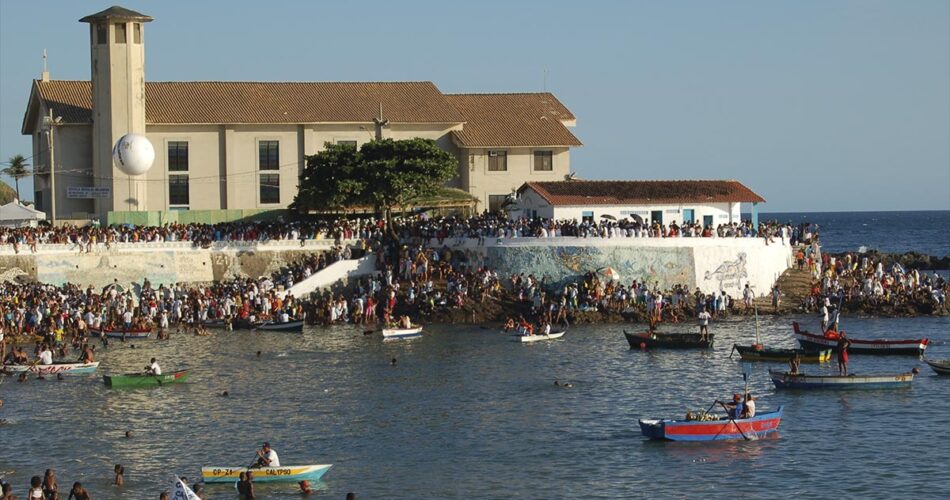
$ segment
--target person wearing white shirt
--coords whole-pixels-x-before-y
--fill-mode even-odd
[[[41,352],[39,354],[39,363],[43,365],[53,365],[52,352],[46,344],[43,344]]]
[[[258,458],[256,462],[256,467],[280,467],[279,458],[275,450],[271,449],[269,443],[265,442],[260,450],[257,451]]]
[[[157,359],[153,357],[150,362],[150,364],[146,371],[146,374],[151,375],[161,375],[162,371],[160,366],[157,361]]]

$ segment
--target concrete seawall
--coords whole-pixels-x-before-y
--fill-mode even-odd
[[[747,283],[760,295],[767,294],[780,275],[790,266],[792,257],[791,246],[778,241],[768,245],[760,238],[587,238],[560,237],[541,239],[531,238],[487,239],[482,246],[474,239],[444,241],[449,247],[463,252],[478,265],[488,265],[504,277],[514,274],[524,273],[546,278],[549,283],[560,284],[573,280],[589,271],[611,266],[619,272],[622,282],[628,285],[634,278],[651,286],[658,282],[662,290],[679,284],[708,293],[724,290],[736,297]]]
[[[183,282],[207,282],[238,277],[257,277],[271,273],[304,255],[329,249],[333,244],[333,240],[310,240],[302,247],[299,241],[241,242],[216,243],[207,248],[194,247],[190,242],[115,244],[108,250],[101,244],[89,253],[81,253],[76,245],[40,245],[34,254],[24,246],[17,255],[8,244],[0,250],[0,281],[24,279],[59,285],[66,283],[102,287],[117,279],[120,284],[140,283],[147,277],[155,286]]]

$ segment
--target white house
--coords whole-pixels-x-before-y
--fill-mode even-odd
[[[705,227],[741,221],[741,203],[752,203],[753,223],[757,224],[757,204],[766,200],[736,180],[597,181],[569,180],[552,182],[527,182],[518,189],[518,201],[510,212],[513,217],[527,216],[564,220],[598,220],[605,216],[618,219],[629,218],[647,223],[658,222],[662,224],[701,222]]]

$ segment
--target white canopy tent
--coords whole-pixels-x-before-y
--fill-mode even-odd
[[[10,203],[0,206],[0,226],[11,227],[21,227],[28,226],[35,227],[38,221],[47,219],[45,213],[26,206],[22,204],[17,200],[10,201]]]

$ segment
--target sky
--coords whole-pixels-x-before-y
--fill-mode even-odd
[[[738,179],[768,200],[762,211],[950,210],[950,4],[947,0],[649,1],[375,1],[123,0],[120,5],[155,17],[146,27],[146,78],[150,81],[199,80],[281,81],[432,81],[444,92],[505,92],[552,91],[578,118],[574,132],[585,145],[571,152],[571,169],[585,179]],[[30,139],[19,134],[32,80],[42,72],[42,51],[47,49],[52,79],[89,79],[88,27],[77,19],[104,9],[116,1],[4,0],[0,4],[0,162],[17,153],[31,155]],[[24,180],[20,191],[32,193],[32,181]]]

